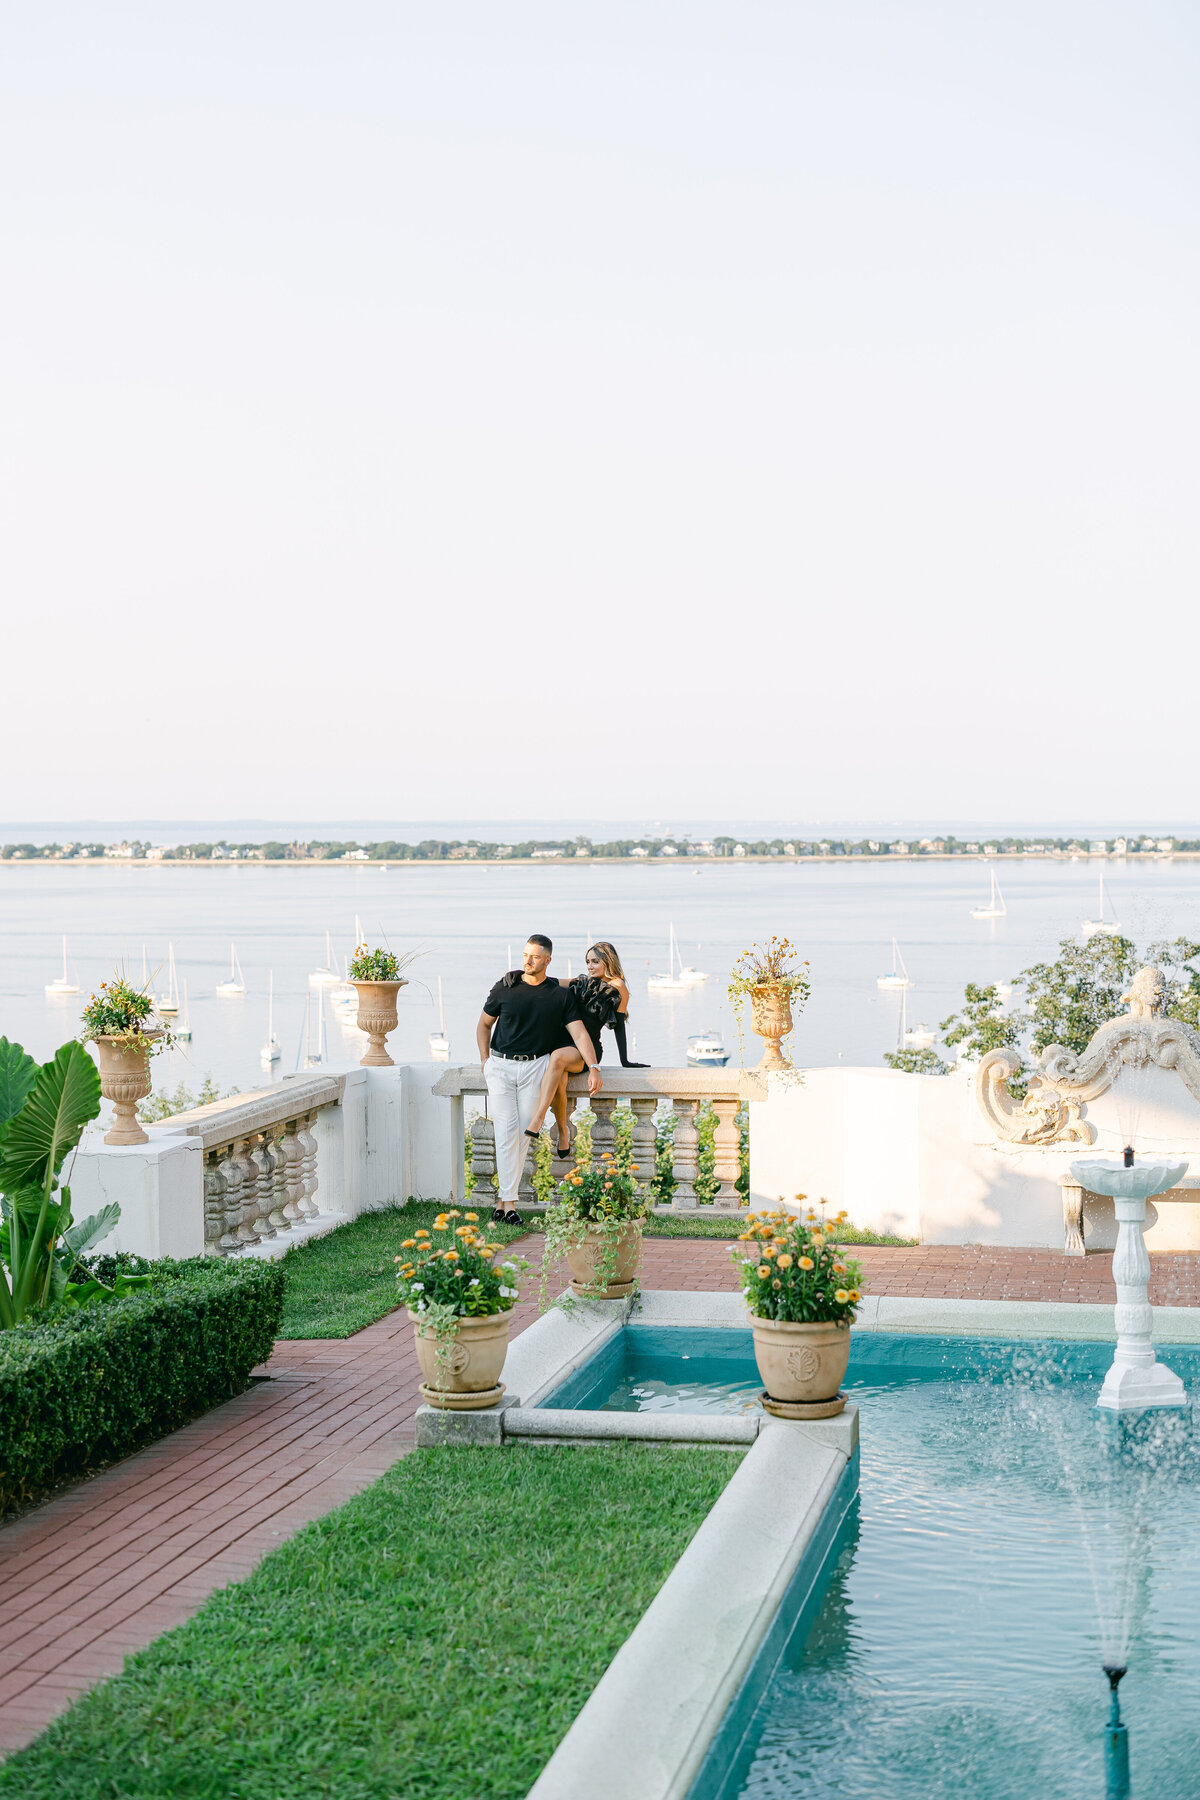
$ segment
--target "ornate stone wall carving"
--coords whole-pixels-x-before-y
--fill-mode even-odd
[[[1020,1065],[1018,1055],[1009,1049],[991,1052],[980,1062],[976,1085],[978,1104],[998,1137],[1008,1142],[1037,1146],[1071,1142],[1094,1143],[1096,1130],[1084,1117],[1086,1105],[1112,1087],[1124,1068],[1141,1069],[1151,1064],[1176,1072],[1194,1099],[1200,1102],[1200,1035],[1184,1023],[1161,1016],[1167,987],[1160,970],[1150,965],[1138,971],[1123,998],[1130,1012],[1101,1026],[1082,1053],[1077,1055],[1060,1044],[1044,1048],[1024,1098],[1019,1100],[1008,1091],[1008,1081]]]

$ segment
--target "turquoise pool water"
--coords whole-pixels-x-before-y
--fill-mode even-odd
[[[673,1411],[730,1414],[756,1410],[763,1385],[754,1360],[752,1334],[749,1328],[700,1328],[651,1326],[633,1323],[617,1334],[559,1388],[540,1403],[542,1407],[637,1412]]]
[[[759,1704],[733,1709],[692,1800],[827,1800],[1099,1800],[1105,1793],[1101,1743],[1108,1695],[1100,1664],[1115,1654],[1129,1657],[1120,1697],[1130,1736],[1133,1795],[1147,1800],[1191,1800],[1200,1793],[1200,1440],[1191,1414],[1149,1414],[1130,1430],[1094,1409],[1094,1397],[1111,1352],[1103,1345],[987,1343],[855,1333],[848,1385],[861,1409],[861,1488]],[[1161,1353],[1200,1399],[1200,1353],[1165,1347]]]

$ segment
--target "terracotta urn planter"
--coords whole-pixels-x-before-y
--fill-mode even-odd
[[[850,1346],[850,1322],[794,1323],[751,1316],[756,1361],[765,1387],[764,1407],[790,1417],[827,1417],[842,1412],[846,1397],[839,1392],[848,1365]]]
[[[780,989],[771,984],[763,984],[750,989],[753,1030],[765,1041],[766,1049],[758,1065],[759,1069],[786,1069],[792,1066],[780,1048],[781,1039],[791,1032],[793,1025],[790,996],[786,989]]]
[[[573,1292],[591,1298],[624,1298],[636,1288],[642,1254],[642,1220],[635,1220],[622,1227],[616,1239],[615,1267],[613,1267],[613,1240],[611,1235],[605,1240],[600,1227],[588,1226],[581,1241],[566,1250],[566,1258],[572,1277],[570,1285]]]
[[[103,1141],[110,1145],[135,1145],[147,1143],[149,1138],[136,1116],[137,1103],[151,1093],[152,1084],[149,1070],[150,1052],[146,1044],[162,1037],[162,1031],[145,1032],[143,1044],[136,1044],[121,1036],[99,1036],[94,1040],[98,1056],[102,1095],[113,1103],[115,1115],[113,1122]]]
[[[355,980],[351,982],[358,994],[357,1020],[358,1028],[370,1037],[369,1047],[360,1060],[360,1066],[395,1066],[386,1046],[387,1035],[397,1027],[397,996],[399,988],[407,984],[403,979],[391,980]]]
[[[410,1311],[414,1324],[415,1347],[422,1376],[421,1393],[427,1403],[448,1410],[478,1410],[498,1404],[505,1390],[499,1379],[506,1357],[511,1316],[509,1311],[479,1318],[460,1317],[449,1335],[440,1339],[432,1326]]]

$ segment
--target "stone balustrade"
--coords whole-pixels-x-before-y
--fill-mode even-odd
[[[320,1186],[317,1122],[322,1108],[342,1105],[346,1076],[328,1075],[297,1080],[242,1095],[231,1096],[160,1122],[150,1129],[162,1135],[198,1139],[203,1155],[204,1247],[208,1254],[229,1255],[294,1231],[320,1216],[323,1210],[316,1197]]]
[[[676,1186],[669,1211],[692,1214],[703,1207],[696,1194],[699,1142],[696,1119],[703,1104],[710,1104],[718,1119],[714,1139],[714,1176],[719,1185],[711,1207],[724,1212],[740,1210],[745,1204],[736,1187],[740,1164],[740,1134],[736,1116],[745,1102],[766,1097],[765,1078],[755,1072],[736,1069],[624,1069],[602,1067],[603,1091],[588,1102],[592,1120],[592,1152],[597,1157],[615,1146],[615,1108],[624,1101],[633,1114],[632,1137],[633,1161],[648,1173],[655,1165],[660,1107],[668,1106],[674,1114],[672,1171]],[[435,1095],[450,1099],[452,1200],[460,1204],[465,1197],[466,1139],[464,1100],[476,1094],[484,1099],[484,1111],[470,1123],[471,1168],[477,1182],[488,1181],[495,1172],[494,1128],[486,1110],[487,1087],[480,1064],[449,1068],[432,1090]],[[533,1183],[533,1148],[531,1143],[519,1191],[519,1205],[532,1209],[539,1207]],[[567,1094],[577,1102],[587,1096],[587,1077],[583,1074],[570,1078]],[[573,1167],[573,1159],[554,1156],[550,1167],[556,1185]]]

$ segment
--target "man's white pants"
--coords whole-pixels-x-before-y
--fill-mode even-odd
[[[533,1116],[549,1059],[546,1055],[531,1061],[515,1061],[492,1053],[485,1066],[490,1114],[494,1128],[496,1163],[501,1205],[508,1211],[517,1210],[519,1186],[531,1142],[524,1134]]]

